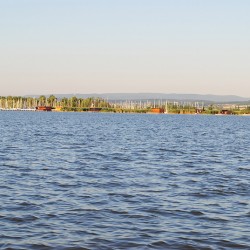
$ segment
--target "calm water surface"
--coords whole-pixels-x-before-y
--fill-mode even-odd
[[[1,249],[250,249],[250,117],[222,116],[145,115],[119,114],[72,113],[0,112],[0,245]]]

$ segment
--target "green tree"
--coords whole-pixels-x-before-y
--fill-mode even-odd
[[[48,99],[47,100],[47,101],[49,105],[49,106],[54,107],[55,106],[56,98],[54,95],[50,95]]]
[[[39,106],[45,106],[46,104],[46,97],[43,95],[39,97]]]

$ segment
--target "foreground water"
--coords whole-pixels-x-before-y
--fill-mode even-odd
[[[0,248],[5,249],[225,249],[250,249],[250,117],[222,116],[143,115],[121,114],[68,113],[0,112],[0,206]]]

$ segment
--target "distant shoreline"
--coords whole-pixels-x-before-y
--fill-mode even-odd
[[[106,112],[98,111],[100,112],[94,111],[66,111],[68,110],[62,111],[63,110],[57,111],[41,111],[33,109],[26,110],[24,109],[20,110],[16,109],[0,109],[0,112],[27,112],[46,113],[93,113],[98,114],[96,113],[107,114],[140,114],[159,115],[185,115],[204,116],[250,116],[250,114],[215,114],[199,113],[201,114],[193,113],[163,113],[145,112],[127,112],[129,111],[123,112],[115,112],[109,111],[111,112]]]
[[[14,96],[0,97],[0,109],[14,111],[36,111],[79,112],[99,112],[122,113],[158,113],[181,114],[210,114],[237,115],[250,114],[250,102],[242,104],[236,103],[221,104],[217,103],[207,103],[199,101],[175,101],[159,99],[145,100],[121,100],[113,101],[99,97],[90,97],[85,99],[74,96],[70,98],[65,97],[61,98],[52,95],[48,97],[42,95],[38,98],[26,97],[28,98]]]

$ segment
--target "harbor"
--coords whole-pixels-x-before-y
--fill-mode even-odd
[[[212,115],[250,115],[250,102],[240,103],[219,103],[203,101],[189,101],[153,99],[143,100],[110,100],[96,97],[88,98],[78,98],[74,96],[67,98],[66,97],[58,98],[53,95],[47,96],[41,96],[37,98],[8,96],[9,97],[0,97],[0,111],[22,111],[57,112],[100,112],[123,113],[138,113],[161,114],[196,114],[203,115],[201,114]]]

